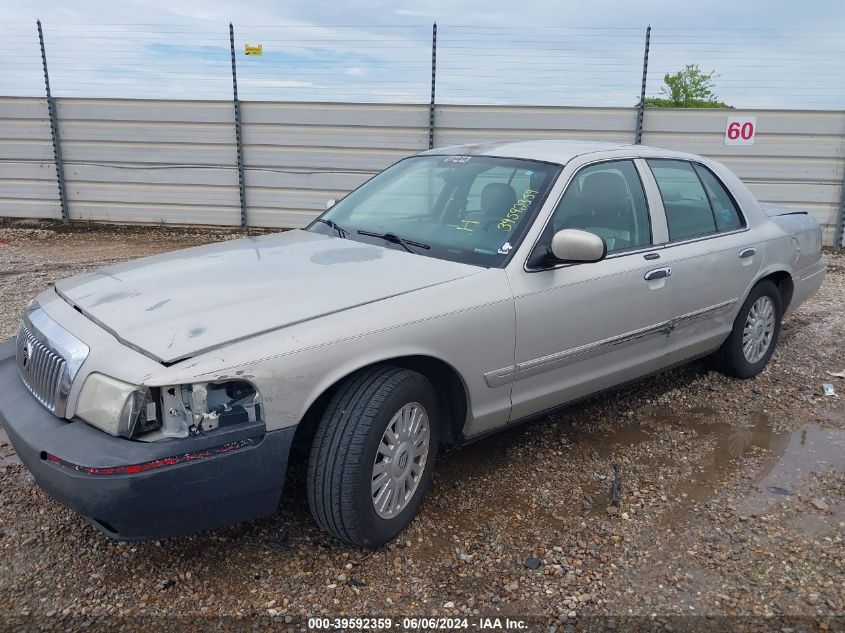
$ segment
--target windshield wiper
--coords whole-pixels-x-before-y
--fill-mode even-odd
[[[334,220],[330,219],[317,218],[316,221],[325,224],[334,230],[335,230],[339,237],[345,238],[348,232],[348,231],[337,224]]]
[[[409,246],[413,246],[424,249],[431,249],[430,245],[420,242],[412,240],[408,240],[400,237],[394,233],[390,232],[380,233],[361,230],[357,230],[357,234],[384,239],[386,241],[400,245],[407,251],[412,253],[414,252]]]

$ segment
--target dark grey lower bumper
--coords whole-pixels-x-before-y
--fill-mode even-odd
[[[212,436],[147,443],[112,437],[79,421],[66,421],[53,416],[30,395],[17,375],[13,345],[8,342],[0,345],[0,421],[17,453],[41,487],[53,497],[73,509],[111,537],[123,540],[148,540],[211,528],[272,514],[279,504],[294,428],[264,433],[262,426]],[[198,452],[206,456],[135,473],[93,474],[76,469],[73,465],[98,468],[100,473],[114,467],[144,464]],[[60,461],[49,461],[47,455],[52,455]]]

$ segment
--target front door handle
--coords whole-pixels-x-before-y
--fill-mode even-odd
[[[672,269],[669,267],[663,267],[648,271],[643,278],[647,281],[650,281],[668,277],[672,275]]]
[[[754,248],[747,248],[740,251],[739,256],[740,259],[743,259],[751,257],[755,255],[756,251]]]

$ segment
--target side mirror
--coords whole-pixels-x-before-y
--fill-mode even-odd
[[[571,262],[596,262],[604,259],[607,253],[607,247],[605,241],[600,237],[590,232],[576,229],[564,229],[557,232],[553,235],[550,251],[550,255],[557,260]]]
[[[336,200],[334,199],[330,199],[326,201],[326,207],[325,205],[326,210],[330,209],[336,204]]]

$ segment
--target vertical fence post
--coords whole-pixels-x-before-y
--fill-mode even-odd
[[[646,31],[643,67],[641,89],[641,97],[638,106],[634,144],[641,144],[645,104],[648,64],[651,26],[649,25]]]
[[[434,132],[435,110],[436,78],[436,58],[437,36],[437,25],[435,21],[432,28],[431,68],[431,92],[429,108],[429,133],[428,146],[430,150],[434,147]]]
[[[229,28],[229,33],[231,60],[231,66],[233,86],[233,97],[236,143],[236,147],[239,187],[240,207],[241,212],[240,219],[240,223],[241,227],[247,227],[247,215],[243,153],[242,142],[240,102],[238,94],[235,47],[234,40],[234,32],[232,23],[230,21]]]
[[[37,19],[37,26],[46,92],[46,97],[51,128],[51,133],[57,182],[61,207],[62,220],[66,225],[69,221],[69,212],[67,200],[60,139],[57,114],[54,101],[51,94],[44,38],[40,19]]]

